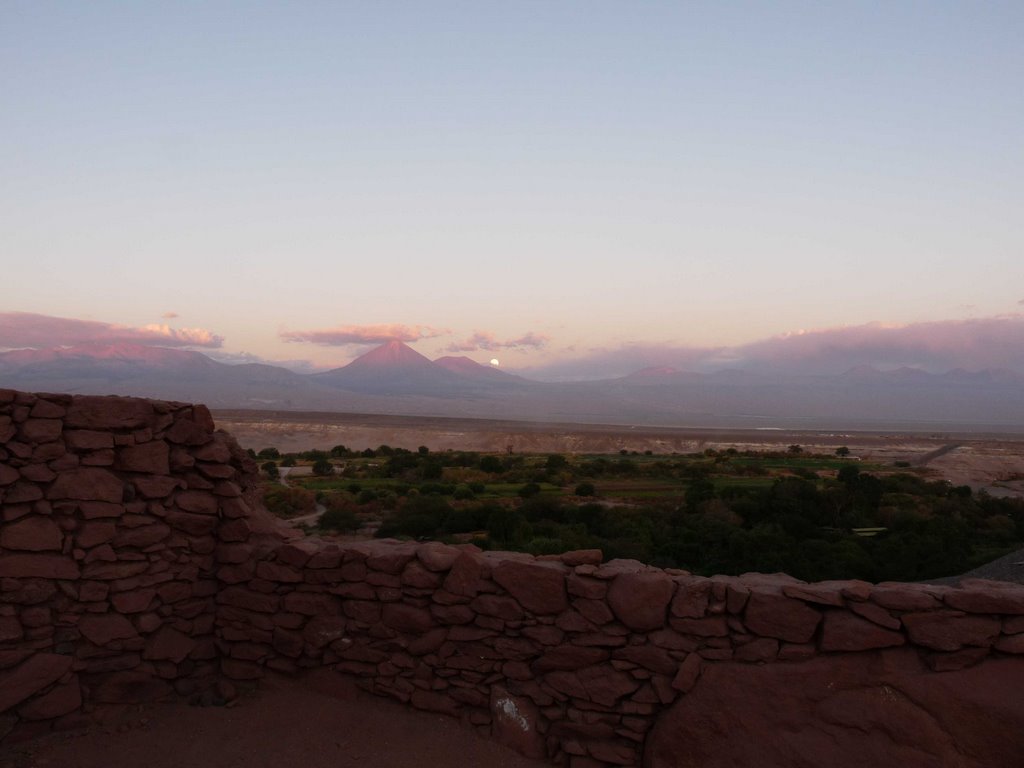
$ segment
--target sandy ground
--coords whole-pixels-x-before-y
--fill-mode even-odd
[[[179,702],[128,708],[111,727],[52,736],[0,751],[0,768],[465,768],[472,765],[493,768],[535,768],[547,764],[524,757],[489,740],[451,717],[423,712],[359,691],[346,679],[330,671],[294,681],[275,676],[262,681],[258,692],[243,695],[233,707],[192,707]]]
[[[935,433],[754,430],[686,428],[658,428],[622,425],[565,424],[464,419],[270,411],[219,411],[214,414],[218,426],[232,433],[243,447],[258,450],[272,445],[283,452],[330,448],[339,443],[353,449],[375,448],[382,444],[411,449],[424,445],[434,451],[451,450],[582,453],[614,453],[621,450],[690,453],[708,449],[785,450],[794,443],[814,452],[830,453],[845,445],[859,458],[887,464],[901,460],[933,470],[940,477],[999,495],[1024,496],[1024,435]]]

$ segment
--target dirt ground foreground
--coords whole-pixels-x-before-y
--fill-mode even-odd
[[[464,768],[471,765],[492,768],[535,768],[547,763],[525,758],[450,717],[419,711],[358,690],[347,678],[325,670],[326,674],[311,673],[298,681],[274,675],[260,681],[259,690],[242,696],[233,707],[196,707],[179,702],[131,707],[109,713],[106,727],[50,736],[0,752],[0,768],[303,768]]]

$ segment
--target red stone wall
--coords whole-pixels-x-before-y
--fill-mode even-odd
[[[744,666],[785,670],[845,669],[844,685],[855,685],[854,667],[896,665],[927,691],[967,669],[1022,669],[1024,649],[1024,587],[988,582],[966,583],[963,588],[854,582],[806,584],[783,575],[703,578],[628,561],[602,562],[596,550],[542,558],[433,543],[378,541],[342,545],[311,539],[296,539],[245,502],[253,466],[211,422],[205,408],[140,400],[26,395],[0,391],[0,546],[0,715],[23,732],[34,723],[74,724],[91,706],[163,696],[174,684],[183,693],[210,683],[215,672],[234,680],[256,680],[272,669],[286,674],[323,666],[357,678],[364,688],[426,710],[457,716],[525,752],[579,767],[640,764],[647,743],[649,765],[673,765],[675,752],[668,723],[705,680],[725,679]],[[999,673],[995,685],[1015,686],[1012,675]],[[970,752],[952,736],[945,748]],[[878,683],[888,702],[893,688]]]
[[[106,704],[124,704],[155,698],[173,690],[190,691],[216,675],[218,651],[215,643],[217,531],[223,520],[248,514],[238,477],[243,455],[226,435],[216,434],[206,407],[135,399],[26,394],[0,389],[0,739],[12,731],[22,737],[56,727],[73,727]]]

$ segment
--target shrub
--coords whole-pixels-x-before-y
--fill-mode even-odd
[[[325,459],[319,459],[312,465],[312,474],[316,476],[328,476],[333,474],[334,468],[332,464]]]
[[[359,519],[355,513],[351,510],[342,508],[333,508],[325,511],[321,516],[319,522],[319,526],[324,529],[339,531],[352,532],[357,531],[361,524]]]
[[[518,494],[521,498],[529,498],[538,495],[541,491],[540,487],[536,482],[531,482],[526,484],[519,489]]]
[[[280,485],[275,485],[265,489],[263,497],[264,503],[268,510],[280,516],[288,517],[315,511],[316,505],[316,497],[312,492],[303,488]]]
[[[494,474],[499,473],[503,471],[503,466],[501,460],[496,456],[490,455],[482,456],[479,462],[479,467],[482,471]]]
[[[596,490],[594,484],[589,482],[584,482],[577,485],[574,492],[576,496],[587,497],[596,495]]]

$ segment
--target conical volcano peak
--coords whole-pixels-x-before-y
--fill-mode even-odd
[[[399,340],[395,339],[387,342],[371,350],[350,363],[351,367],[387,368],[430,365],[430,360]]]

